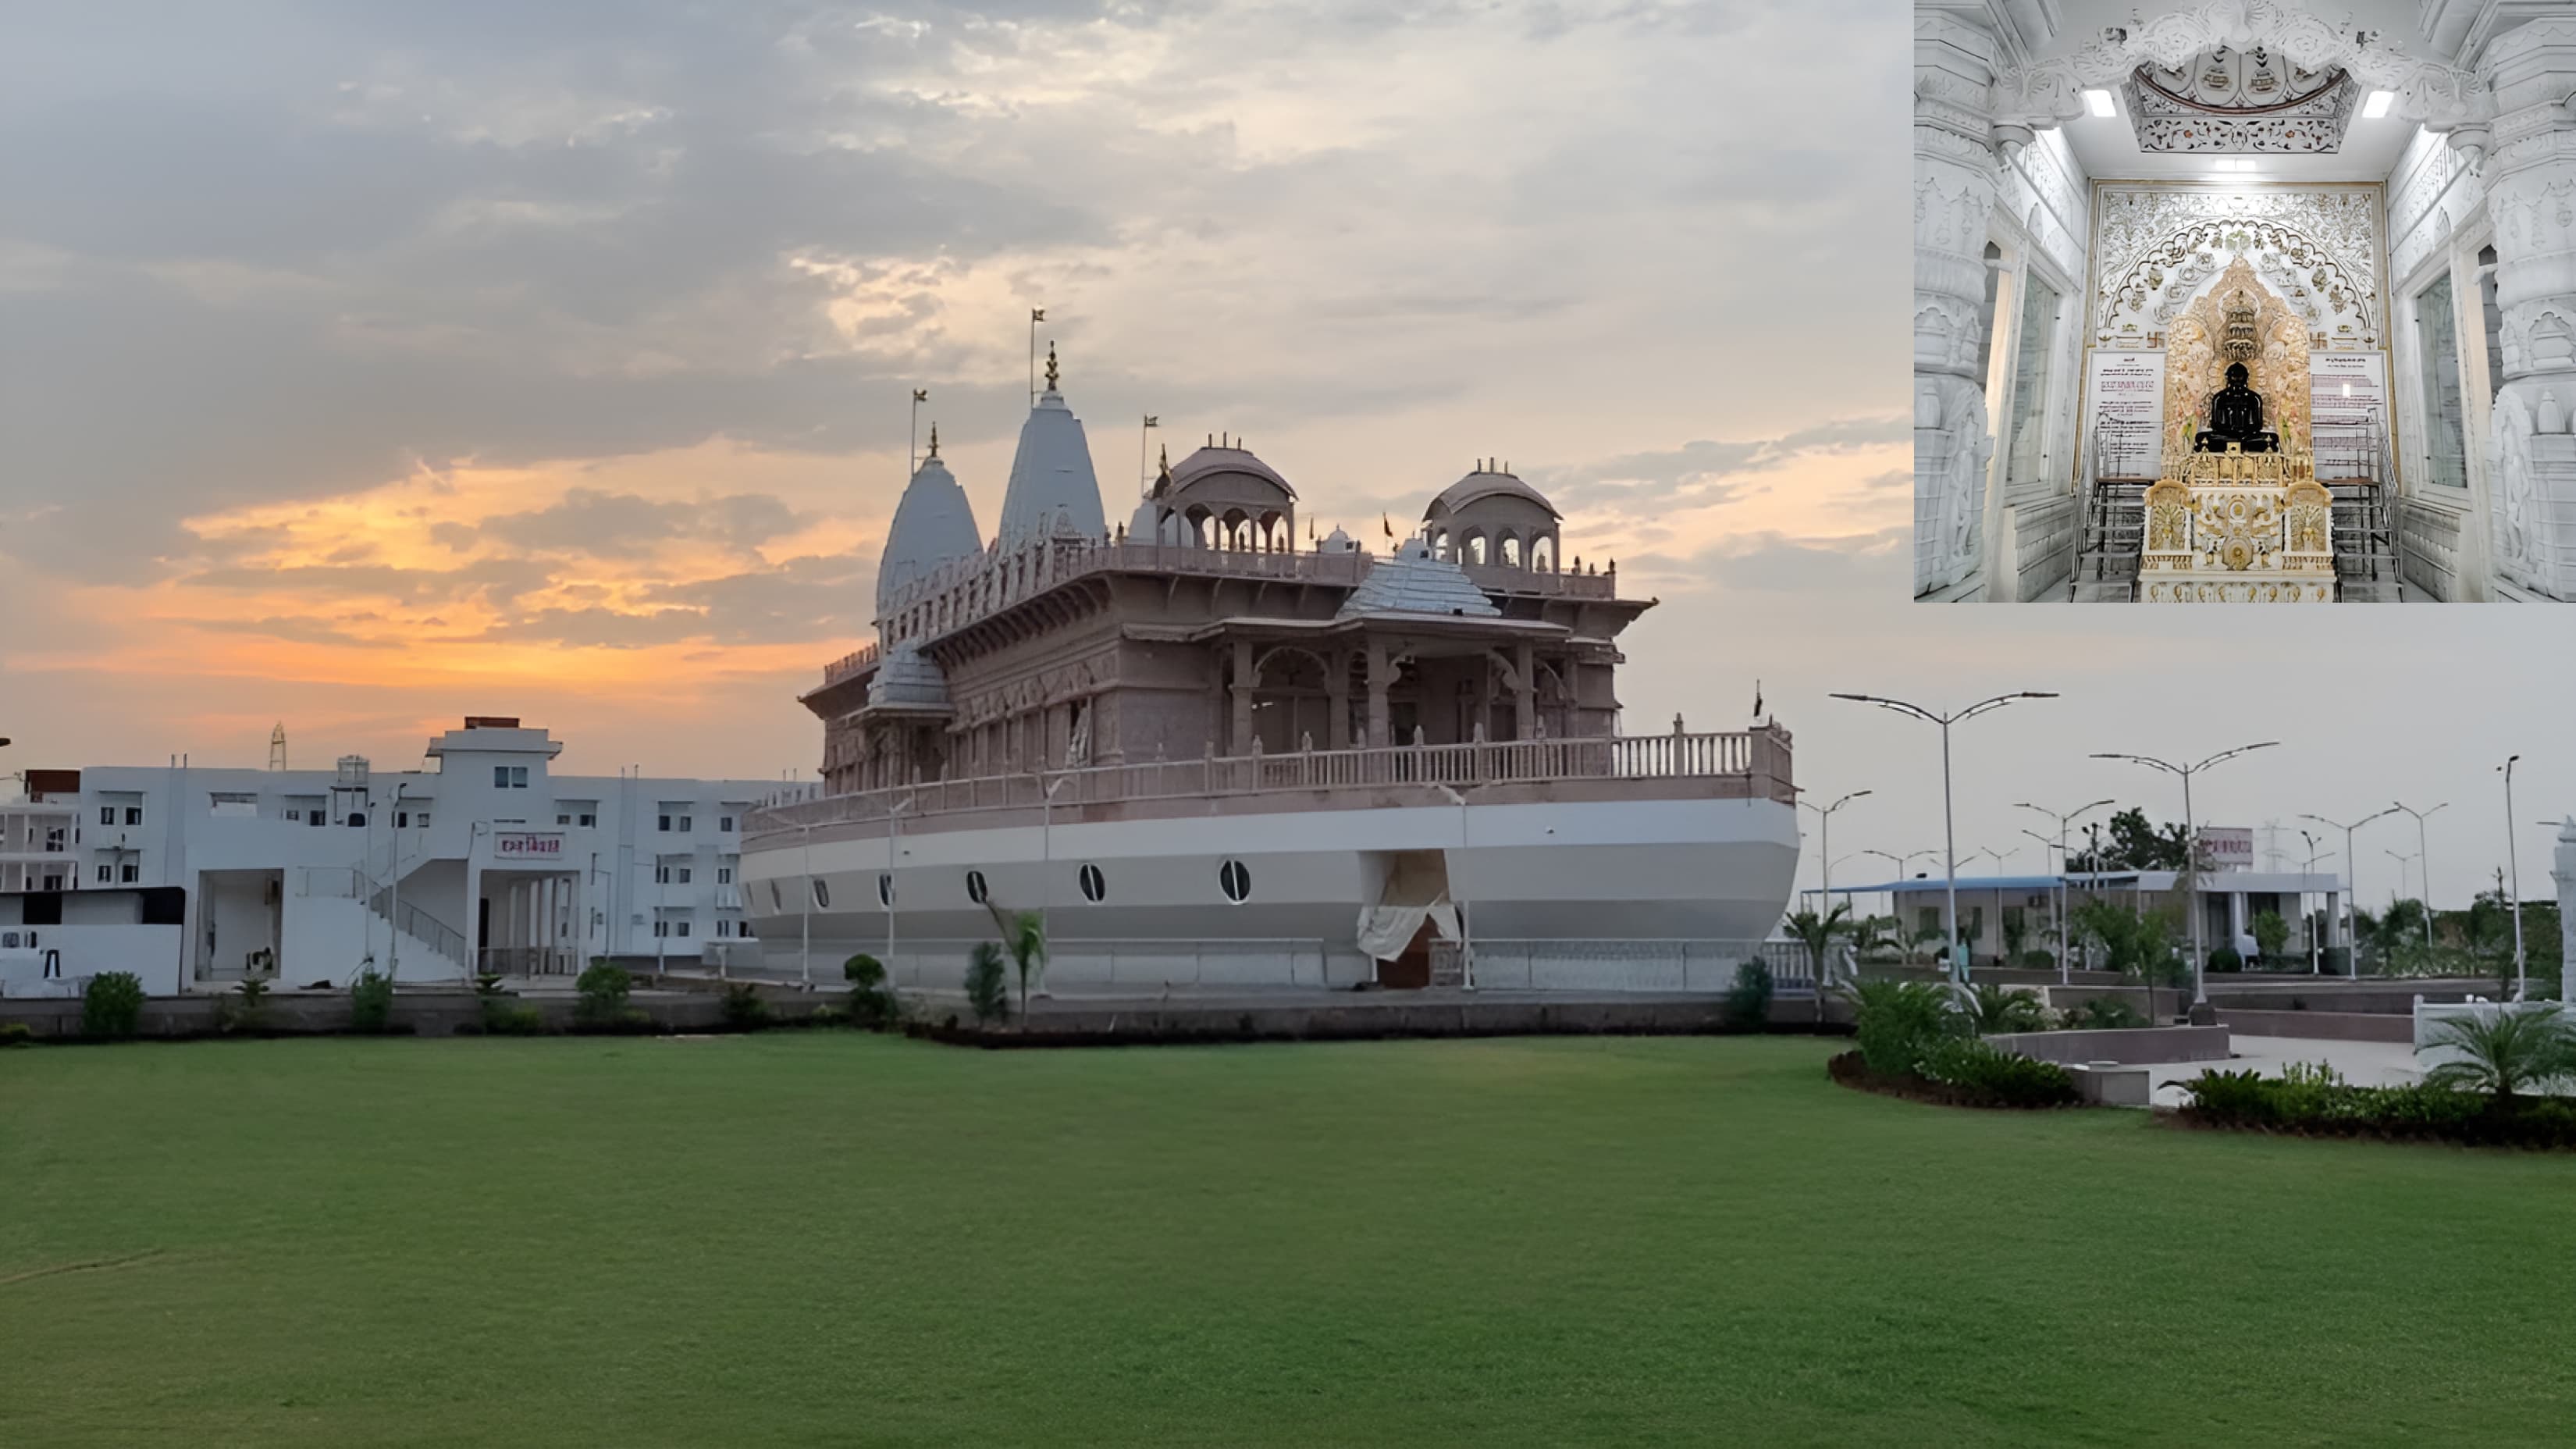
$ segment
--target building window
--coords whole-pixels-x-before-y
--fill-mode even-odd
[[[881,904],[891,907],[893,903],[894,892],[891,874],[880,873],[878,880],[878,892]]]
[[[781,890],[777,881],[773,880],[770,884],[770,894],[772,899],[773,911],[783,911],[783,902]]]
[[[134,863],[124,863],[121,868],[120,878],[122,883],[132,884],[137,882],[139,877],[139,866]]]
[[[143,811],[141,807],[125,807],[125,824],[129,826],[140,826],[143,822]]]
[[[557,817],[557,823],[559,827],[567,827],[571,825],[572,821],[572,815],[564,813],[559,813]]]
[[[988,885],[985,877],[981,871],[971,870],[966,873],[966,892],[971,903],[981,905],[987,903]]]
[[[756,938],[756,933],[752,923],[746,920],[737,923],[737,935],[746,939]]]
[[[2451,279],[2446,273],[2417,296],[2415,309],[2420,370],[2422,380],[2429,482],[2458,489],[2466,486],[2463,394],[2459,336],[2455,317]]]
[[[717,883],[721,885],[734,883],[733,867],[720,866],[717,869]]]
[[[689,833],[693,828],[693,817],[686,815],[678,816],[677,828],[680,833]]]
[[[667,814],[661,814],[658,818],[658,830],[663,833],[671,832],[673,816]]]
[[[408,828],[410,824],[410,817],[408,812],[397,812],[395,825],[397,829]]]
[[[346,826],[353,828],[364,828],[367,824],[367,815],[362,812],[353,812],[346,819]]]
[[[826,883],[820,878],[816,878],[811,881],[811,891],[814,902],[817,906],[828,908],[829,899]]]
[[[658,938],[668,938],[670,922],[656,919],[653,923],[653,937]]]
[[[96,878],[99,884],[107,884],[112,882],[113,876],[112,865],[105,863],[101,863],[96,868]]]
[[[515,766],[495,765],[494,770],[495,789],[524,789],[528,787],[528,771],[526,766]]]
[[[100,824],[104,826],[113,826],[116,822],[116,811],[114,806],[101,806],[100,811]]]
[[[719,831],[723,833],[732,833],[735,829],[735,817],[730,815],[719,816]]]
[[[1220,887],[1227,899],[1235,903],[1243,903],[1249,896],[1249,869],[1241,860],[1228,860],[1222,864],[1219,874]]]
[[[681,938],[688,938],[691,933],[691,922],[687,920],[681,920],[674,923],[674,936]]]
[[[1096,865],[1084,864],[1078,874],[1078,884],[1082,895],[1088,901],[1097,903],[1105,900],[1105,880],[1101,871]]]
[[[308,811],[306,817],[306,824],[310,827],[320,827],[326,824],[327,813],[319,808]]]
[[[732,933],[730,920],[719,919],[716,930],[716,935],[720,938],[730,938]]]
[[[596,828],[596,815],[592,813],[583,813],[578,816],[578,826],[585,828]]]
[[[685,865],[662,865],[656,867],[656,883],[661,884],[687,884],[692,882],[692,867]]]

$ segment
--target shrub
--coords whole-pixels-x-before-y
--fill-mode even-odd
[[[2242,972],[2245,968],[2243,957],[2233,947],[2222,945],[2211,950],[2208,955],[2205,970],[2215,972]]]
[[[526,1036],[543,1034],[546,1029],[542,1013],[536,1006],[513,1005],[503,1000],[486,1000],[483,1012],[484,1030],[489,1034]]]
[[[31,1045],[35,1039],[35,1032],[28,1023],[20,1021],[0,1022],[0,1048]]]
[[[2423,1076],[2426,1086],[2485,1093],[2501,1101],[2576,1073],[2576,1033],[2571,1033],[2565,1013],[2557,1008],[2515,1010],[2506,1007],[2491,1012],[2434,1021],[2428,1045],[2460,1054],[2435,1066]]]
[[[2081,1098],[2072,1076],[2063,1066],[2006,1051],[1974,1038],[1947,1038],[1932,1043],[1925,1051],[1921,1074],[1929,1079],[1986,1097],[1991,1105],[2029,1107],[2075,1104]]]
[[[2267,1125],[2278,1119],[2279,1105],[2276,1082],[2251,1069],[2239,1071],[2205,1070],[2200,1076],[2184,1083],[2189,1108],[2213,1121],[2234,1125]]]
[[[768,1007],[752,985],[738,984],[728,987],[721,1003],[722,1017],[725,1024],[735,1030],[754,1030],[768,1023]]]
[[[351,984],[352,1024],[355,1030],[368,1033],[384,1032],[389,1025],[395,985],[389,977],[370,968],[361,971]]]
[[[93,1038],[112,1039],[130,1037],[136,1033],[145,997],[139,978],[127,972],[106,972],[92,977],[84,988],[82,1020],[84,1034]]]
[[[2067,1011],[2064,1025],[2068,1029],[2131,1029],[2147,1025],[2145,1017],[2123,999],[2112,997],[2094,997]]]
[[[1724,995],[1721,1005],[1722,1020],[1732,1029],[1743,1031],[1761,1031],[1768,1025],[1774,985],[1770,971],[1763,962],[1746,960],[1738,965],[1732,987]]]
[[[852,1025],[872,1030],[885,1030],[900,1020],[900,1002],[890,983],[882,963],[872,956],[861,954],[850,957],[843,968],[852,988],[848,1008],[848,1019]]]
[[[1980,983],[1973,988],[1963,1005],[1977,1033],[2014,1033],[2042,1030],[2045,1024],[2043,1009],[2037,996],[2027,991],[1992,983]]]
[[[1007,1014],[1008,1005],[1002,949],[998,942],[977,942],[972,950],[964,980],[964,990],[977,1021],[982,1023]]]
[[[595,1025],[617,1024],[624,1014],[631,988],[631,978],[628,971],[595,957],[593,963],[578,976],[575,985],[580,998],[577,1012],[583,1021]]]
[[[1869,1070],[1890,1076],[1917,1071],[1924,1051],[1937,1040],[1959,1034],[1959,1020],[1946,988],[1931,983],[1877,980],[1860,982],[1850,993],[1856,1008],[1856,1045]]]

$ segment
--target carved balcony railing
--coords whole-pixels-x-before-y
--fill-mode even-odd
[[[1190,798],[1422,788],[1432,803],[1446,802],[1438,785],[1460,793],[1488,785],[1561,781],[1686,780],[1717,782],[1717,795],[1794,802],[1789,734],[1775,725],[1751,731],[1408,746],[1160,761],[940,781],[765,805],[745,818],[746,842],[833,825],[882,822],[892,808],[905,821],[959,812],[1042,808],[1052,796],[1052,807]]]
[[[885,638],[899,641],[931,636],[976,621],[1044,591],[1084,577],[1117,572],[1301,582],[1357,587],[1378,557],[1358,552],[1242,551],[1182,545],[1056,539],[1036,542],[1011,552],[992,551],[952,563],[898,589],[889,598],[879,624]],[[1496,563],[1462,564],[1471,582],[1493,592],[1606,601],[1616,597],[1616,572],[1579,573]],[[825,666],[824,681],[827,686],[865,670],[880,658],[881,644],[873,643]]]

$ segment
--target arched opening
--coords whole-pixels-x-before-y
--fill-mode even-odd
[[[1550,536],[1540,536],[1532,541],[1529,567],[1536,571],[1553,572],[1556,567],[1556,547],[1554,538]]]
[[[1481,530],[1471,530],[1461,537],[1459,559],[1460,563],[1478,565],[1488,562],[1487,538]]]
[[[1517,535],[1506,533],[1499,537],[1498,561],[1507,566],[1516,568],[1523,567],[1525,563],[1521,541]]]

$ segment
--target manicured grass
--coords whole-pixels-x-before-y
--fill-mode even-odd
[[[1084,1443],[2339,1444],[2565,1442],[2574,1422],[2560,1358],[2576,1296],[2576,1159],[2159,1130],[2133,1112],[1971,1113],[1867,1096],[1827,1082],[1816,1040],[1606,1039],[985,1053],[833,1032],[706,1040],[314,1040],[0,1051],[0,1441],[13,1445]]]

